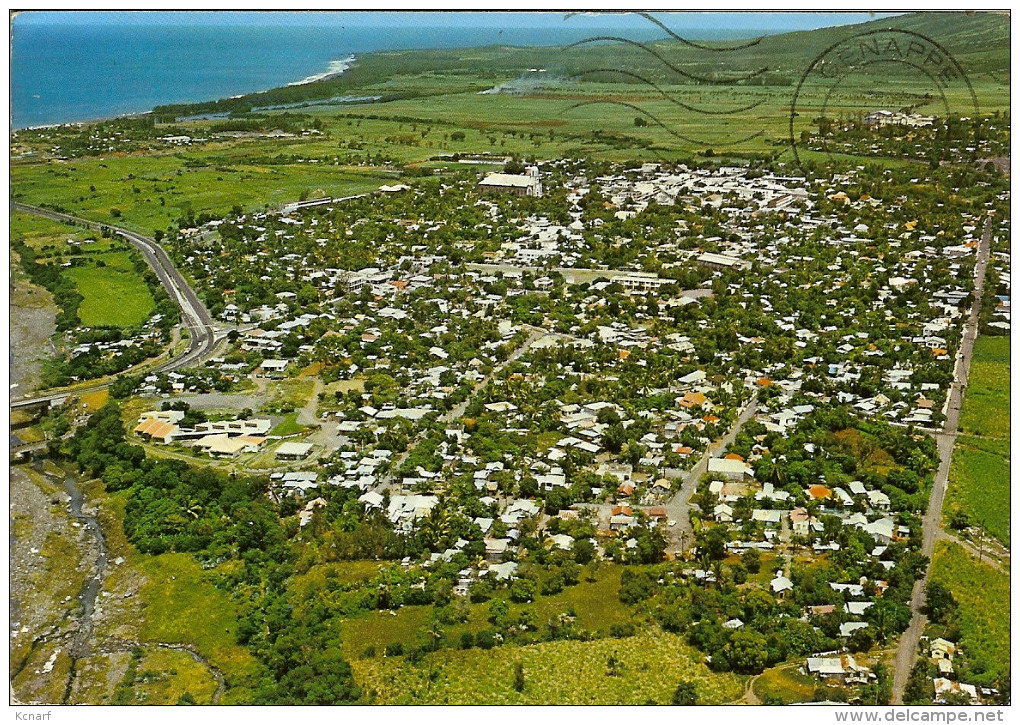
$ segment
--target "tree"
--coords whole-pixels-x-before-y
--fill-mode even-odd
[[[572,552],[577,563],[583,565],[587,564],[594,559],[596,552],[595,546],[588,538],[582,538],[574,541],[572,545]]]
[[[514,670],[514,688],[518,693],[523,692],[525,685],[525,677],[522,663],[518,661],[515,663]]]
[[[760,554],[757,549],[748,549],[742,556],[742,564],[750,574],[756,574],[760,571],[761,563]]]
[[[510,592],[510,597],[514,602],[523,603],[530,602],[534,600],[536,589],[534,581],[522,578],[517,580],[511,585]]]
[[[728,659],[734,671],[745,674],[758,674],[764,669],[768,661],[768,653],[767,642],[764,636],[754,631],[737,631],[732,636],[726,648]]]
[[[692,682],[686,681],[681,681],[678,685],[672,697],[672,704],[675,706],[694,706],[698,704],[696,685]]]
[[[905,686],[903,698],[905,704],[931,704],[931,684],[928,677],[928,662],[925,658],[921,658],[915,664],[911,671],[907,682]]]
[[[849,649],[853,652],[866,652],[871,649],[874,643],[874,635],[871,627],[864,627],[854,631],[849,638],[848,643]]]
[[[925,586],[925,604],[926,612],[930,619],[935,622],[945,624],[956,610],[957,603],[950,590],[940,582],[932,581]]]

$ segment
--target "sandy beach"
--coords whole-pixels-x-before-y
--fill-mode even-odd
[[[301,80],[287,84],[291,86],[303,85],[340,76],[357,60],[353,54],[342,60],[335,60],[330,62],[327,70],[321,73],[311,75]]]

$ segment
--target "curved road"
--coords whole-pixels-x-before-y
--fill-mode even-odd
[[[173,300],[181,310],[184,324],[190,334],[189,349],[183,354],[151,369],[152,372],[166,372],[197,364],[210,356],[218,341],[213,319],[194,291],[176,268],[163,248],[153,240],[126,229],[90,221],[54,211],[12,201],[10,209],[40,216],[56,221],[71,223],[100,231],[108,230],[122,237],[139,250]],[[54,399],[106,387],[105,383],[64,392],[53,392],[12,402],[11,408],[31,406]]]

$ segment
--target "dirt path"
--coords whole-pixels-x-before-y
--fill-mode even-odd
[[[999,571],[1008,575],[1010,571],[1009,563],[1003,561],[997,556],[998,552],[992,548],[979,548],[972,542],[945,531],[941,530],[939,533],[939,539],[956,543],[966,550],[973,558],[978,559],[980,563],[986,564]],[[1009,554],[1005,552],[1004,556],[1008,558]]]

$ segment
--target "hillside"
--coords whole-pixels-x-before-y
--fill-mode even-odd
[[[561,48],[549,47],[528,48],[493,46],[483,48],[378,52],[363,55],[343,76],[300,86],[291,86],[235,98],[194,104],[158,107],[153,111],[162,116],[217,112],[244,112],[267,105],[308,102],[369,91],[386,100],[452,92],[479,91],[501,82],[513,81],[537,66],[549,73],[542,80],[571,79],[632,84],[635,75],[663,84],[710,82],[786,86],[796,83],[803,71],[830,46],[856,34],[874,29],[897,28],[928,36],[948,49],[973,80],[1005,81],[1009,71],[1009,16],[991,13],[914,13],[860,24],[768,36],[750,47],[722,52],[692,47],[672,39],[644,46],[623,42],[599,41]],[[627,69],[631,75],[596,70]],[[893,66],[889,73],[903,72]]]

